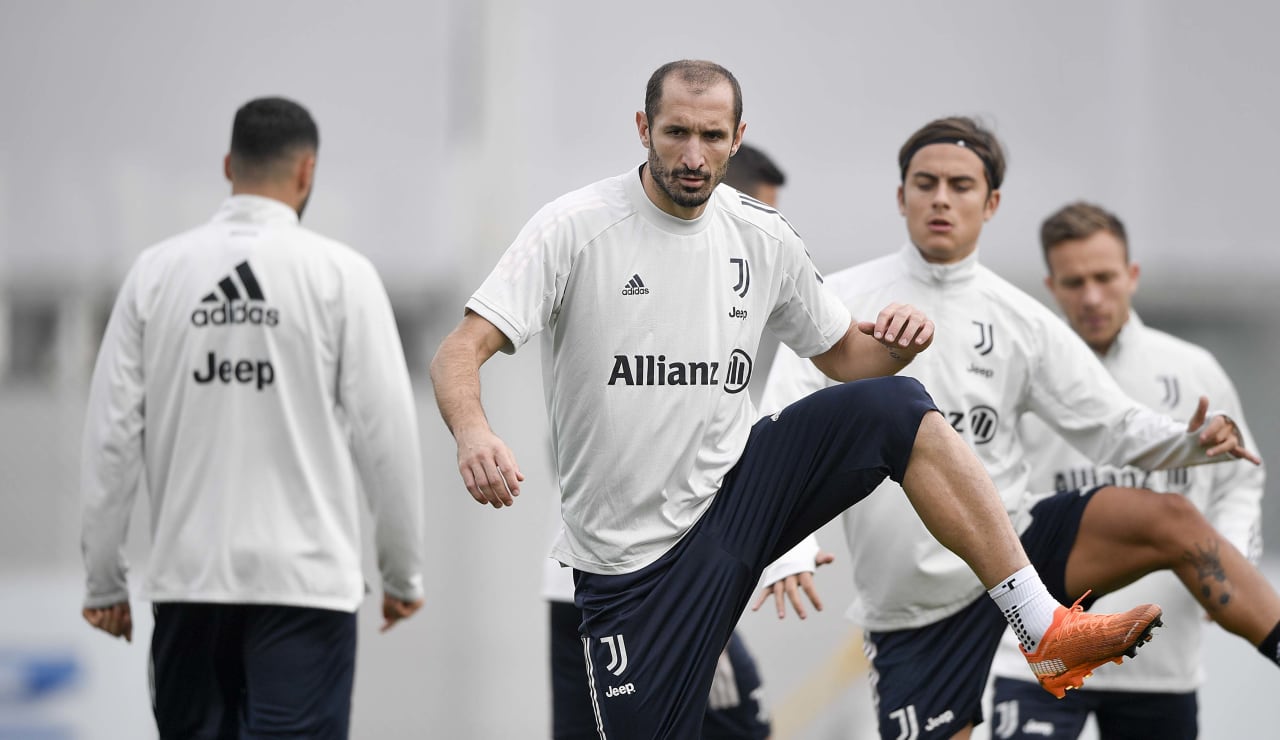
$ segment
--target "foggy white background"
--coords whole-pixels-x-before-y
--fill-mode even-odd
[[[474,289],[527,218],[547,200],[643,161],[633,123],[651,70],[672,58],[710,58],[733,70],[743,85],[748,139],[776,158],[790,178],[781,202],[822,270],[831,271],[896,248],[906,238],[895,205],[897,148],[923,122],[956,112],[982,117],[1004,140],[1011,159],[1000,212],[983,233],[982,260],[1043,300],[1037,224],[1062,203],[1084,197],[1104,204],[1125,219],[1144,278],[1136,304],[1148,322],[1212,348],[1239,388],[1264,457],[1280,461],[1280,405],[1271,374],[1280,363],[1280,252],[1273,227],[1280,105],[1275,98],[1280,6],[1264,2],[831,2],[616,3],[581,0],[517,1],[188,3],[0,0],[0,607],[0,655],[24,649],[76,656],[81,678],[67,691],[43,701],[15,702],[0,659],[0,737],[133,738],[153,734],[145,690],[146,604],[133,603],[142,625],[133,646],[112,643],[79,621],[78,444],[87,376],[105,312],[121,277],[143,247],[209,218],[228,189],[220,173],[235,108],[252,97],[279,93],[308,105],[322,132],[318,179],[305,224],[371,256],[389,286],[416,378],[428,489],[428,605],[414,620],[378,636],[372,600],[362,610],[353,737],[531,738],[546,737],[545,606],[537,595],[552,495],[536,342],[515,358],[499,357],[484,372],[486,406],[493,426],[514,448],[529,479],[518,507],[498,512],[473,504],[456,478],[453,443],[434,409],[425,364]],[[826,541],[841,560],[822,573],[828,609],[803,625],[751,614],[745,626],[778,711],[814,720],[780,727],[779,737],[864,737],[866,681],[823,668],[854,631],[840,616],[849,590],[839,533]],[[1201,704],[1204,738],[1250,736],[1249,692],[1275,694],[1277,675],[1240,642],[1213,641],[1215,658],[1252,671],[1241,677],[1215,663]],[[130,549],[137,569],[146,559],[145,504],[135,518]],[[1265,535],[1280,544],[1273,477]]]

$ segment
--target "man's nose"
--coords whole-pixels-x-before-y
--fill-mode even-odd
[[[705,162],[705,155],[700,140],[696,137],[689,137],[681,152],[681,164],[687,168],[696,171],[702,169]]]

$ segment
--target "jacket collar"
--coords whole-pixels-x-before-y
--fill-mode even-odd
[[[945,264],[931,263],[925,260],[921,253],[912,243],[908,242],[899,251],[910,275],[914,278],[930,285],[950,285],[972,280],[978,272],[978,248],[959,262]]]
[[[223,202],[214,216],[212,220],[263,225],[297,225],[299,221],[298,214],[286,204],[274,199],[255,195],[239,194],[230,196]]]

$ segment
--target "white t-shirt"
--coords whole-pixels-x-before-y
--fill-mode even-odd
[[[1092,460],[1154,469],[1210,462],[1183,423],[1153,412],[1125,395],[1087,346],[1049,309],[979,264],[976,252],[957,264],[928,264],[911,244],[894,253],[829,276],[827,284],[855,314],[869,316],[892,301],[909,303],[923,310],[936,324],[936,340],[901,373],[920,379],[945,417],[976,453],[993,480],[1020,532],[1030,523],[1026,512],[1031,453],[1016,426],[1024,412],[1039,416]],[[855,598],[848,616],[866,629],[883,631],[924,626],[954,614],[985,591],[968,566],[929,534],[898,485],[887,479],[874,493],[841,515],[851,553]],[[761,401],[766,414],[831,383],[783,348],[774,364]]]
[[[849,314],[835,297],[824,290],[798,235],[775,210],[724,185],[717,187],[701,216],[682,220],[659,210],[644,193],[638,168],[561,197],[535,214],[467,305],[507,335],[513,352],[543,329],[543,379],[566,525],[552,552],[558,560],[590,573],[631,573],[657,559],[682,537],[707,508],[726,474],[738,460],[757,414],[746,390],[762,333],[767,327],[804,357],[829,349],[849,329]]]
[[[386,293],[372,263],[348,247],[300,227],[296,212],[278,200],[239,194],[226,200],[211,222],[145,250],[133,265],[120,291],[98,355],[87,409],[82,462],[83,552],[88,574],[86,607],[101,607],[128,599],[122,550],[133,499],[144,475],[150,498],[152,544],[143,596],[152,600],[276,604],[354,611],[363,597],[358,483],[362,484],[374,515],[379,566],[385,592],[409,600],[422,596],[422,477],[415,406],[397,330]]]
[[[1094,465],[1033,416],[1023,418],[1019,430],[1033,454],[1030,486],[1033,491],[1062,490],[1111,484],[1182,494],[1192,501],[1237,549],[1254,561],[1261,555],[1261,501],[1265,480],[1264,468],[1243,462],[1154,472]],[[1134,312],[1101,362],[1126,392],[1152,409],[1158,409],[1178,418],[1190,418],[1202,394],[1218,405],[1239,425],[1245,446],[1254,450],[1235,388],[1216,360],[1204,349],[1144,325]],[[1120,667],[1110,663],[1096,670],[1085,689],[1167,692],[1193,692],[1203,681],[1199,647],[1205,621],[1202,608],[1173,573],[1161,570],[1098,600],[1092,610],[1100,613],[1122,611],[1137,603],[1159,603],[1165,614],[1158,639],[1143,647],[1140,659]],[[992,671],[997,675],[1028,679],[1025,662],[1012,635],[1007,635]]]

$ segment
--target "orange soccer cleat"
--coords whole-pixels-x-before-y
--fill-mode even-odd
[[[1088,595],[1088,591],[1070,609],[1058,606],[1052,623],[1035,653],[1022,651],[1031,669],[1044,689],[1061,699],[1068,689],[1080,688],[1096,668],[1108,662],[1123,663],[1123,656],[1135,657],[1138,647],[1151,639],[1153,629],[1161,625],[1162,610],[1158,605],[1146,604],[1118,614],[1092,614],[1084,612],[1079,603]]]

